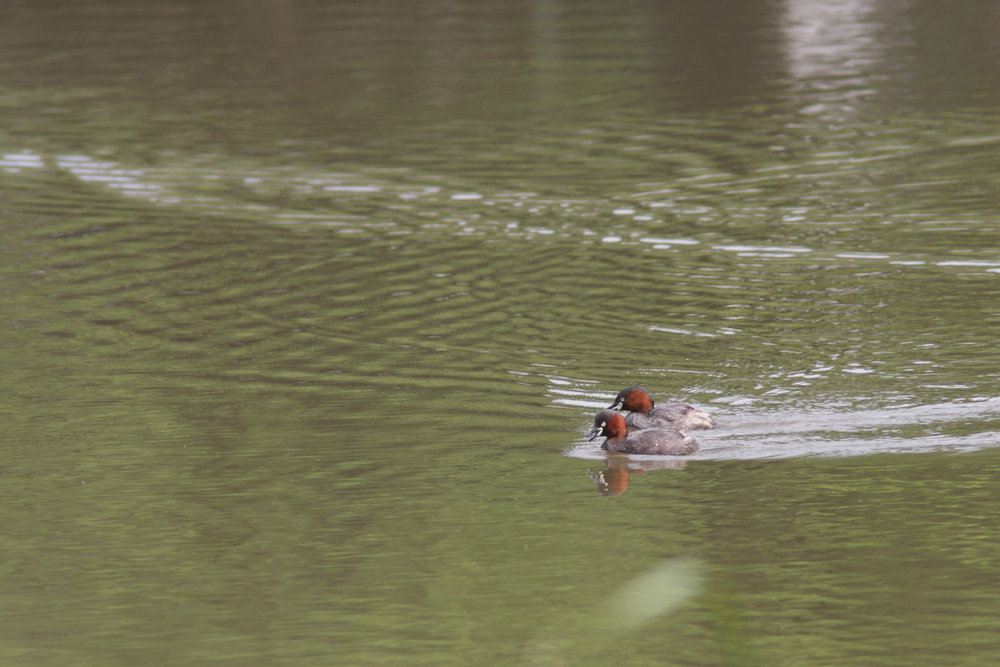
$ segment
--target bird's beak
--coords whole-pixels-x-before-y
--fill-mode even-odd
[[[612,405],[608,406],[608,409],[619,410],[621,410],[623,404],[623,400],[616,400]]]
[[[602,427],[595,426],[588,432],[587,436],[587,440],[591,441],[597,437],[600,436],[603,431]]]

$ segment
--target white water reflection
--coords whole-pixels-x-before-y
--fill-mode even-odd
[[[808,253],[813,251],[809,248],[791,247],[755,246],[748,245],[715,245],[712,249],[734,252],[742,255],[751,256],[787,257],[799,253]]]
[[[675,198],[623,206],[621,193],[595,193],[592,199],[543,194],[526,189],[486,191],[414,169],[341,168],[336,171],[290,166],[274,167],[237,163],[222,156],[165,157],[163,164],[142,167],[85,155],[48,156],[27,150],[0,155],[0,171],[29,178],[32,171],[52,169],[71,175],[87,186],[87,195],[106,194],[205,214],[238,216],[269,224],[328,227],[340,233],[390,234],[427,231],[465,236],[506,236],[526,239],[571,238],[583,243],[622,244],[646,253],[681,254],[703,250],[772,262],[848,260],[860,266],[937,267],[993,273],[1000,272],[995,249],[986,243],[975,247],[975,255],[960,258],[927,256],[923,243],[896,243],[887,249],[867,247],[850,232],[856,225],[869,222],[859,215],[823,217],[799,206],[787,208],[781,218],[793,238],[759,238],[750,242],[726,236],[727,219],[740,219],[739,226],[756,223],[766,228],[774,217],[774,211],[739,200],[720,208],[691,206],[692,191],[672,190]],[[965,225],[973,229],[989,229],[993,224],[979,217],[969,221],[930,219],[918,212],[893,214],[891,233],[923,234],[923,225]],[[822,244],[796,245],[794,235],[820,226],[838,233]],[[719,182],[699,186],[699,198],[703,187],[723,187]],[[834,162],[850,162],[851,156],[845,153]],[[704,196],[725,196],[705,191]]]
[[[880,24],[874,20],[872,3],[867,0],[841,0],[835,3],[824,0],[789,0],[785,4],[785,19],[782,24],[788,67],[794,77],[802,80],[827,79],[865,73],[881,53],[877,37]],[[867,93],[872,91],[854,91],[858,94]]]
[[[9,173],[17,173],[24,169],[38,169],[45,166],[44,159],[39,155],[27,152],[21,153],[9,153],[0,155],[0,170]]]

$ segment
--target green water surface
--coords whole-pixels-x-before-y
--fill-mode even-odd
[[[791,2],[276,3],[61,3],[54,0],[0,8],[0,555],[0,664],[29,666],[188,665],[990,665],[1000,663],[1000,500],[993,489],[1000,456],[1000,169],[997,14],[978,1]],[[712,411],[720,425],[689,460],[611,460],[582,438],[595,412],[629,383]]]

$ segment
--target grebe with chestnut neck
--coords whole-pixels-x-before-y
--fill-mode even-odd
[[[606,437],[602,447],[607,452],[646,455],[664,455],[683,456],[697,451],[698,446],[695,440],[677,430],[664,428],[650,429],[630,433],[625,418],[619,413],[611,409],[604,409],[595,416],[593,426],[588,435],[588,441],[600,436]]]
[[[673,403],[655,404],[650,394],[640,386],[631,386],[619,392],[609,409],[631,411],[625,418],[628,427],[632,430],[652,428],[668,428],[693,430],[715,429],[716,423],[710,414],[683,403]]]

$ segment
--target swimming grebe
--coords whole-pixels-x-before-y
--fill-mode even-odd
[[[610,409],[604,409],[594,417],[593,427],[588,434],[588,441],[600,436],[606,437],[601,449],[615,453],[650,455],[673,455],[678,456],[690,454],[698,450],[698,446],[695,440],[675,429],[650,429],[629,433],[625,418],[619,413]]]
[[[609,409],[630,411],[626,418],[626,423],[630,429],[635,430],[650,428],[669,428],[693,430],[714,429],[717,423],[708,413],[683,403],[668,403],[655,405],[651,395],[640,386],[632,386],[620,391]]]

